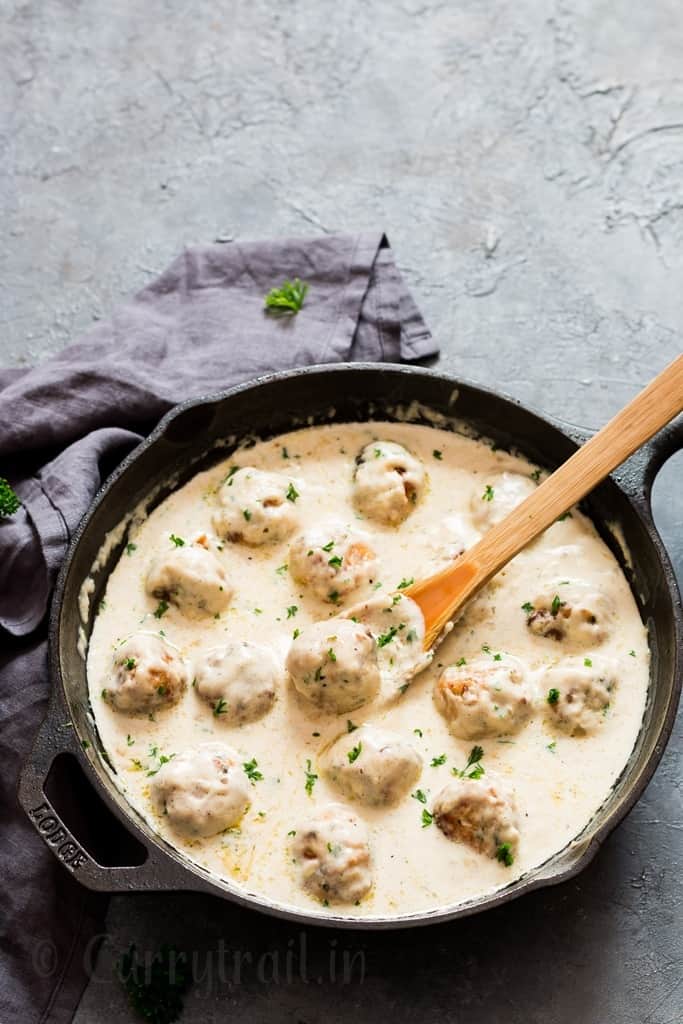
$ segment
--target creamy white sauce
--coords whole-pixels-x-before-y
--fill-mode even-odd
[[[90,697],[98,728],[124,796],[164,837],[193,860],[243,891],[260,894],[281,905],[326,912],[299,884],[288,835],[328,801],[346,802],[368,826],[374,874],[374,889],[356,906],[335,905],[330,912],[362,917],[408,914],[458,904],[504,886],[543,862],[577,836],[605,800],[632,752],[643,716],[649,673],[647,637],[625,577],[591,523],[577,510],[549,530],[499,574],[458,623],[435,654],[432,664],[404,689],[394,689],[348,715],[335,716],[315,710],[283,679],[274,708],[261,719],[240,726],[225,722],[190,688],[177,706],[156,713],[154,720],[119,713],[100,696],[111,678],[113,650],[128,636],[140,630],[161,630],[190,662],[199,652],[235,640],[266,642],[283,665],[294,629],[344,611],[375,594],[369,584],[335,607],[312,596],[285,571],[291,539],[257,548],[226,542],[219,556],[236,591],[230,605],[218,618],[186,618],[172,605],[160,620],[153,616],[158,602],[145,592],[145,578],[152,558],[168,551],[170,533],[190,541],[203,533],[211,535],[217,488],[232,465],[253,466],[287,475],[299,493],[296,504],[301,529],[338,520],[366,532],[379,558],[380,594],[393,592],[403,579],[422,578],[479,536],[472,513],[489,483],[504,470],[531,478],[533,465],[464,435],[407,423],[369,423],[306,428],[242,451],[197,476],[134,527],[135,551],[123,555],[108,582],[105,599],[95,622],[88,655]],[[352,719],[400,733],[422,757],[423,769],[417,784],[431,807],[437,794],[465,764],[473,742],[454,738],[432,699],[434,684],[446,664],[482,656],[482,648],[513,655],[527,665],[538,702],[528,724],[513,736],[482,738],[484,768],[513,788],[520,815],[521,840],[512,868],[447,839],[434,824],[422,827],[423,804],[408,795],[395,806],[382,808],[351,804],[323,774],[324,754]],[[535,597],[541,580],[567,577],[591,583],[607,595],[614,608],[614,622],[598,653],[616,663],[619,683],[600,727],[593,735],[577,738],[555,731],[548,722],[538,676],[566,655],[561,644],[528,631],[522,605]],[[158,768],[159,759],[214,740],[234,747],[245,762],[255,759],[264,778],[250,787],[252,803],[239,828],[208,839],[189,840],[172,830],[151,804],[148,772]],[[386,527],[360,517],[352,501],[353,458],[370,440],[396,440],[423,461],[428,474],[427,492],[400,527]],[[307,760],[318,777],[309,796],[305,790]]]

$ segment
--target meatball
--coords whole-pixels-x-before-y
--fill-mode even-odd
[[[112,679],[108,687],[101,692],[103,697],[115,710],[130,714],[147,713],[174,705],[182,696],[187,686],[188,672],[177,648],[155,633],[140,633],[131,637],[114,651]]]
[[[233,590],[223,566],[217,557],[202,545],[194,544],[176,547],[153,561],[146,579],[146,591],[154,597],[174,603],[184,614],[207,615],[216,615],[225,609],[232,598]]]
[[[429,664],[433,656],[433,651],[424,651],[423,643],[425,635],[424,619],[420,607],[404,593],[397,593],[373,597],[346,610],[340,618],[356,621],[370,631],[375,640],[380,673],[389,686],[401,687]]]
[[[616,667],[614,663],[595,658],[569,658],[544,672],[542,679],[547,717],[555,727],[574,737],[593,733],[603,722],[617,683]]]
[[[377,441],[367,445],[358,456],[354,479],[354,500],[360,511],[369,518],[391,525],[400,524],[411,512],[424,490],[426,475],[421,462],[401,445],[387,441]]]
[[[314,704],[324,710],[337,713],[351,711],[375,697],[380,687],[380,677],[375,640],[372,635],[363,625],[346,619],[334,618],[308,626],[292,643],[287,658],[287,668],[297,691]]]
[[[335,742],[328,753],[326,772],[331,781],[348,797],[369,805],[384,806],[397,803],[415,784],[421,773],[422,760],[413,747],[398,734],[369,725],[362,725],[351,734],[345,733]]]
[[[306,586],[321,599],[335,603],[364,584],[372,582],[378,566],[376,555],[363,536],[337,523],[311,527],[294,540],[289,552],[289,569],[295,580]]]
[[[324,902],[356,903],[366,895],[372,886],[372,867],[367,831],[361,820],[353,813],[341,804],[331,803],[321,808],[297,833],[292,845],[294,860],[299,869],[302,887]]]
[[[236,825],[244,815],[250,803],[249,785],[237,752],[220,743],[207,743],[195,749],[188,750],[174,757],[162,766],[152,781],[152,792],[158,808],[166,817],[173,828],[190,836],[209,837]]]
[[[513,795],[504,788],[502,784],[487,775],[480,779],[460,778],[452,781],[438,794],[433,807],[434,820],[447,838],[465,843],[477,852],[499,860],[508,867],[514,862],[519,841],[519,821]]]
[[[270,710],[275,700],[281,671],[276,659],[271,650],[243,640],[210,650],[195,665],[195,688],[198,695],[211,704],[216,716],[231,724],[240,724],[260,718]]]
[[[530,478],[514,472],[503,472],[493,476],[472,494],[470,505],[473,520],[478,529],[485,532],[502,520],[535,490],[535,485]]]
[[[545,587],[535,599],[524,606],[527,617],[527,626],[533,634],[573,647],[583,648],[600,645],[608,636],[614,611],[611,601],[605,595],[592,586],[582,582],[568,580],[555,585]]]
[[[514,733],[527,722],[533,707],[531,696],[525,677],[525,667],[518,659],[505,655],[498,661],[480,658],[467,663],[448,666],[438,680],[434,692],[437,708],[448,722],[451,732],[460,739],[475,739],[490,735]]]
[[[219,535],[233,542],[241,542],[254,546],[281,541],[291,534],[297,525],[296,501],[299,497],[298,490],[290,479],[279,474],[264,471],[251,467],[244,467],[230,473],[219,490],[220,507],[215,513],[213,519],[214,526]]]

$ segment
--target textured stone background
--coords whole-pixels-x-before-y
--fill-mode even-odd
[[[288,4],[210,0],[28,0],[0,0],[0,324],[0,360],[27,364],[56,351],[160,269],[186,242],[384,226],[443,349],[442,367],[490,384],[574,422],[596,428],[681,349],[683,247],[683,15],[679,0],[634,4],[612,0],[403,0],[290,0]],[[78,1024],[123,1023],[132,1018],[109,972],[115,952],[134,940],[145,950],[170,939],[205,956],[219,941],[252,957],[238,982],[207,975],[188,998],[185,1022],[345,1024],[391,1017],[396,1021],[528,1024],[678,1024],[683,1017],[681,720],[674,739],[645,796],[581,878],[479,918],[418,933],[358,936],[308,930],[309,981],[286,978],[284,954],[301,940],[297,928],[189,895],[115,897],[104,954],[77,1016]],[[654,493],[657,518],[680,572],[683,567],[683,460],[679,455],[662,471]],[[328,954],[344,949],[365,954],[365,983],[331,980]],[[280,955],[280,981],[260,980],[272,974],[274,952]]]

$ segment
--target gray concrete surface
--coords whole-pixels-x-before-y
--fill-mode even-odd
[[[0,0],[0,197],[1,361],[19,365],[49,356],[164,266],[185,242],[385,226],[419,302],[442,344],[444,368],[498,387],[571,421],[597,427],[681,348],[683,242],[683,16],[678,0],[633,4],[611,0],[374,0],[294,0],[288,4],[210,0],[88,0]],[[112,902],[104,951],[76,1018],[79,1024],[121,1024],[133,1019],[111,977],[112,958],[133,940],[144,950],[172,940],[195,952],[204,974],[188,998],[184,1022],[345,1024],[376,1020],[524,1024],[678,1024],[683,1018],[681,721],[658,773],[640,803],[581,878],[479,918],[422,932],[363,937],[307,930],[307,974],[286,975],[286,953],[302,941],[299,929],[190,895],[117,897]],[[661,473],[654,496],[658,521],[679,570],[683,569],[682,459],[679,455]],[[219,941],[245,955],[241,977],[216,973]],[[343,966],[342,950],[362,954],[349,983],[330,975],[330,953]]]

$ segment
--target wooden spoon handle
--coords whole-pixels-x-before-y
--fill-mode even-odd
[[[483,538],[451,566],[434,576],[417,584],[407,592],[421,605],[429,636],[433,640],[460,604],[475,592],[527,545],[673,418],[683,410],[683,354],[660,374],[600,431],[580,448],[507,517],[485,534]]]

